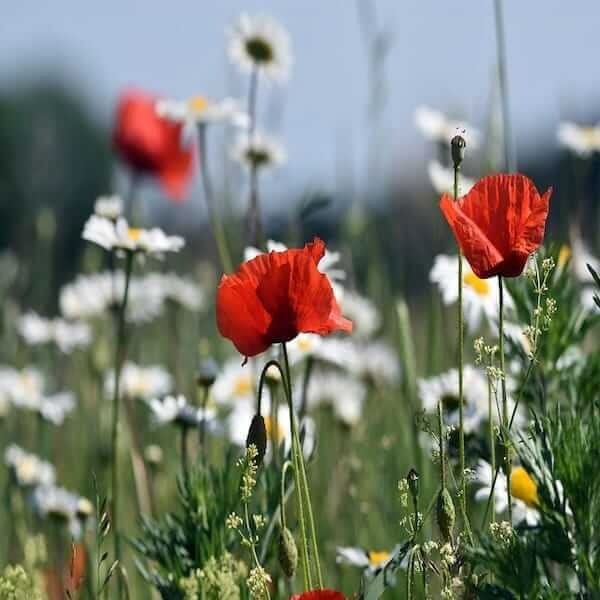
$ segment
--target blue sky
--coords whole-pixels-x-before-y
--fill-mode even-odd
[[[339,163],[361,165],[366,144],[367,65],[354,0],[243,0],[206,0],[158,2],[150,0],[105,0],[101,2],[20,0],[4,3],[0,25],[0,81],[3,86],[38,77],[49,69],[81,87],[99,118],[108,123],[118,90],[129,83],[170,95],[243,93],[245,82],[228,66],[224,50],[224,30],[241,11],[269,13],[279,19],[291,32],[296,62],[289,86],[260,90],[259,101],[264,109],[270,96],[282,102],[283,111],[279,129],[289,149],[290,162],[284,178],[310,185],[333,179]],[[428,152],[413,123],[413,111],[420,102],[451,111],[483,126],[491,94],[495,60],[495,44],[492,0],[463,0],[454,3],[437,0],[373,0],[380,20],[394,31],[394,45],[386,66],[389,94],[383,122],[382,157],[398,177],[426,177],[420,166]],[[594,0],[504,0],[511,105],[518,144],[535,150],[536,145],[552,143],[555,125],[560,117],[580,118],[599,113],[600,99],[599,39],[600,3]]]

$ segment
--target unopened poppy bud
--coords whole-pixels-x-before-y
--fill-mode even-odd
[[[452,138],[451,143],[451,156],[453,164],[456,169],[460,168],[461,165],[464,159],[466,144],[465,138],[460,135],[457,135]]]
[[[296,571],[298,563],[298,550],[293,536],[291,532],[287,527],[283,527],[280,533],[278,551],[278,556],[280,565],[283,571],[288,578],[293,577]]]
[[[218,367],[215,361],[211,358],[207,358],[200,361],[198,368],[196,381],[198,386],[207,388],[212,386],[215,381],[218,374]]]
[[[447,542],[452,542],[452,532],[455,522],[455,507],[451,496],[447,489],[448,488],[443,488],[438,495],[437,504],[437,523],[443,538]]]
[[[415,502],[418,497],[419,493],[419,479],[420,477],[418,473],[415,469],[411,468],[406,477],[408,484],[412,497]]]
[[[256,462],[258,466],[262,464],[266,451],[267,441],[267,432],[264,418],[259,413],[253,417],[246,440],[246,447],[255,446],[257,451]]]

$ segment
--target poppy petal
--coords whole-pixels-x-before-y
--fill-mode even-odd
[[[467,258],[475,274],[482,279],[493,276],[498,266],[503,262],[504,258],[476,224],[462,211],[460,205],[448,195],[443,195],[440,203],[440,207],[454,233],[456,239],[463,253]]]

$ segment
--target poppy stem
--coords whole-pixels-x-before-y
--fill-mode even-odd
[[[458,365],[459,428],[459,454],[460,476],[460,495],[459,500],[463,517],[467,520],[467,505],[466,488],[465,465],[465,446],[464,423],[464,327],[463,304],[463,258],[461,249],[459,245],[458,257]],[[454,201],[458,202],[458,175],[460,167],[460,163],[455,162],[454,167],[454,179],[453,183]],[[468,527],[468,523],[464,524]]]
[[[295,451],[298,469],[298,473],[295,472],[296,484],[300,498],[305,505],[313,557],[316,572],[318,587],[323,590],[323,583],[319,557],[318,545],[314,518],[303,453],[298,434],[292,400],[291,381],[291,374],[286,345],[284,341],[282,344],[282,351],[286,376],[286,380],[288,403],[290,411],[292,443],[292,449],[295,445]]]
[[[506,386],[505,355],[504,352],[504,293],[503,279],[500,274],[498,277],[499,293],[499,347],[501,372],[502,404],[502,419],[504,427],[504,441],[503,445],[506,476],[507,497],[508,503],[508,519],[511,524],[512,522],[511,481],[510,482],[511,472],[511,467],[510,450],[508,442],[509,428],[507,393]]]
[[[118,525],[119,484],[118,469],[118,443],[121,371],[126,358],[126,333],[125,329],[126,323],[125,315],[128,301],[131,275],[132,271],[134,254],[128,251],[126,255],[125,284],[123,298],[120,304],[116,324],[116,339],[112,420],[111,445],[112,513],[111,517],[114,540],[114,559],[121,562],[121,549]],[[122,598],[123,592],[122,577],[118,574],[118,598]]]
[[[503,135],[504,157],[506,172],[516,172],[516,162],[512,142],[512,136],[508,97],[508,91],[506,49],[503,17],[502,10],[502,0],[494,0],[494,6],[496,38],[498,69],[498,82],[501,99],[501,104]]]
[[[493,393],[491,380],[489,374],[487,378],[488,394],[488,427],[490,450],[490,461],[492,473],[495,473],[496,468],[495,447],[494,422],[493,415],[492,393]],[[493,490],[490,491],[491,513],[491,521],[495,522],[495,503],[493,495]]]
[[[211,227],[216,244],[222,268],[224,272],[229,273],[233,271],[233,266],[227,243],[225,232],[219,211],[215,208],[213,200],[213,190],[208,169],[207,152],[207,126],[205,122],[198,125],[198,146],[200,166],[200,174]]]

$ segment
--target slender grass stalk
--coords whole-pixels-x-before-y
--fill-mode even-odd
[[[292,424],[291,430],[292,440],[292,446],[295,446],[295,451],[299,470],[296,484],[299,494],[303,499],[305,506],[312,549],[311,549],[315,566],[318,586],[321,590],[323,587],[322,573],[320,565],[318,546],[315,523],[310,494],[304,461],[303,452],[299,438],[295,415],[293,410],[291,384],[291,374],[285,341],[282,345],[282,351],[286,375],[285,377],[287,389],[288,402],[290,411],[290,417]]]
[[[463,258],[461,250],[459,246],[458,267],[458,375],[459,391],[458,389],[459,403],[459,454],[460,476],[460,497],[461,511],[466,519],[467,513],[466,482],[465,473],[465,446],[464,423],[464,327],[463,304]],[[454,178],[453,183],[454,201],[458,202],[458,175],[460,164],[454,161]]]
[[[118,455],[119,412],[120,402],[120,385],[121,373],[126,353],[126,334],[125,327],[126,323],[125,319],[134,255],[131,251],[126,253],[125,284],[123,298],[118,310],[116,330],[116,348],[115,353],[113,407],[112,416],[111,452],[112,490],[112,513],[111,517],[114,540],[114,550],[115,560],[121,560],[121,547],[118,527],[119,521],[119,488]],[[119,575],[118,580],[118,598],[122,597],[123,590],[122,579]]]
[[[495,447],[494,422],[493,418],[492,385],[489,375],[488,377],[488,429],[490,449],[490,461],[492,473],[494,473],[496,468]],[[493,491],[491,491],[490,496],[492,514],[491,518],[492,522],[495,521],[495,502],[493,496]]]
[[[199,429],[199,442],[201,454],[204,461],[206,460],[207,449],[206,448],[206,407],[208,399],[209,386],[204,385],[202,390],[201,401],[201,406],[203,418],[202,418]]]
[[[511,467],[510,450],[507,437],[509,425],[508,412],[508,403],[506,385],[505,356],[504,349],[504,289],[502,276],[498,276],[499,294],[499,345],[500,361],[502,376],[501,380],[502,398],[502,418],[505,429],[504,450],[504,456],[507,486],[508,514],[508,520],[512,524],[511,487],[510,477],[511,475]]]
[[[446,489],[446,467],[445,444],[445,434],[443,420],[443,414],[442,401],[439,399],[437,412],[438,416],[439,447],[440,463],[440,476],[442,489]]]
[[[512,133],[508,99],[509,97],[508,90],[506,49],[502,7],[502,0],[494,0],[494,7],[496,38],[498,69],[498,81],[501,99],[504,155],[505,167],[508,173],[516,171],[516,163],[512,141]]]
[[[200,173],[207,209],[212,231],[216,244],[222,269],[226,272],[233,272],[233,265],[227,243],[226,235],[219,211],[215,206],[213,190],[208,167],[207,152],[207,125],[201,122],[198,127],[198,144],[200,167]]]
[[[181,465],[183,474],[186,479],[189,475],[188,462],[188,427],[182,424],[180,433],[181,457]]]
[[[262,244],[263,236],[262,225],[260,217],[259,190],[258,184],[259,168],[257,162],[252,159],[250,169],[250,193],[247,217],[248,238],[248,242],[256,247],[260,247]],[[258,68],[254,67],[250,79],[248,99],[248,113],[250,121],[250,125],[248,133],[250,146],[252,146],[256,130],[256,112],[259,75]]]

